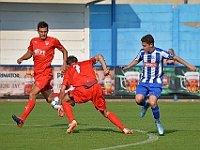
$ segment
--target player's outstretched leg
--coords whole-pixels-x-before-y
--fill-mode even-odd
[[[13,120],[17,123],[18,127],[22,127],[24,123],[25,120],[30,113],[34,107],[35,105],[35,101],[31,100],[28,100],[28,101],[24,109],[24,111],[21,117],[17,117],[17,116],[13,114],[12,116]]]
[[[17,126],[21,128],[22,127],[24,123],[21,118],[16,116],[16,115],[13,114],[12,116],[13,120],[17,123]]]
[[[107,116],[108,119],[114,124],[121,129],[124,134],[132,134],[133,132],[133,131],[127,128],[126,129],[124,125],[123,125],[115,114],[111,112],[109,112]],[[101,112],[102,114],[104,113],[102,112]]]

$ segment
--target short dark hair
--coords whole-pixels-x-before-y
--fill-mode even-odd
[[[37,30],[39,30],[39,28],[46,28],[46,26],[48,31],[48,24],[46,22],[42,21],[38,23]]]
[[[153,44],[154,46],[154,39],[152,35],[150,34],[148,34],[143,37],[141,39],[142,42],[146,42],[148,44]]]
[[[67,61],[67,65],[71,65],[73,63],[78,62],[78,60],[75,56],[71,55],[72,56],[68,56]]]

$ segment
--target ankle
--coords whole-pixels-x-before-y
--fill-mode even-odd
[[[160,120],[159,119],[155,119],[155,123],[160,123]]]

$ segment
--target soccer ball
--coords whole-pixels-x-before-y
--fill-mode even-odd
[[[52,100],[51,105],[53,109],[58,110],[58,108],[61,108],[63,106],[58,104],[59,97],[54,97]]]

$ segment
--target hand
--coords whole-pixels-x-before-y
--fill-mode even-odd
[[[64,74],[66,70],[66,65],[62,65],[60,69],[61,73]]]
[[[110,74],[110,70],[106,69],[105,71],[104,69],[104,76],[106,76]]]
[[[62,107],[60,108],[58,108],[58,116],[63,117],[64,115],[64,111]]]
[[[190,64],[189,68],[191,71],[195,71],[196,69],[196,67],[191,65]]]
[[[123,70],[125,70],[129,69],[129,68],[125,66],[121,66],[119,67]]]
[[[19,58],[17,61],[18,64],[21,64],[23,60],[22,58]]]

